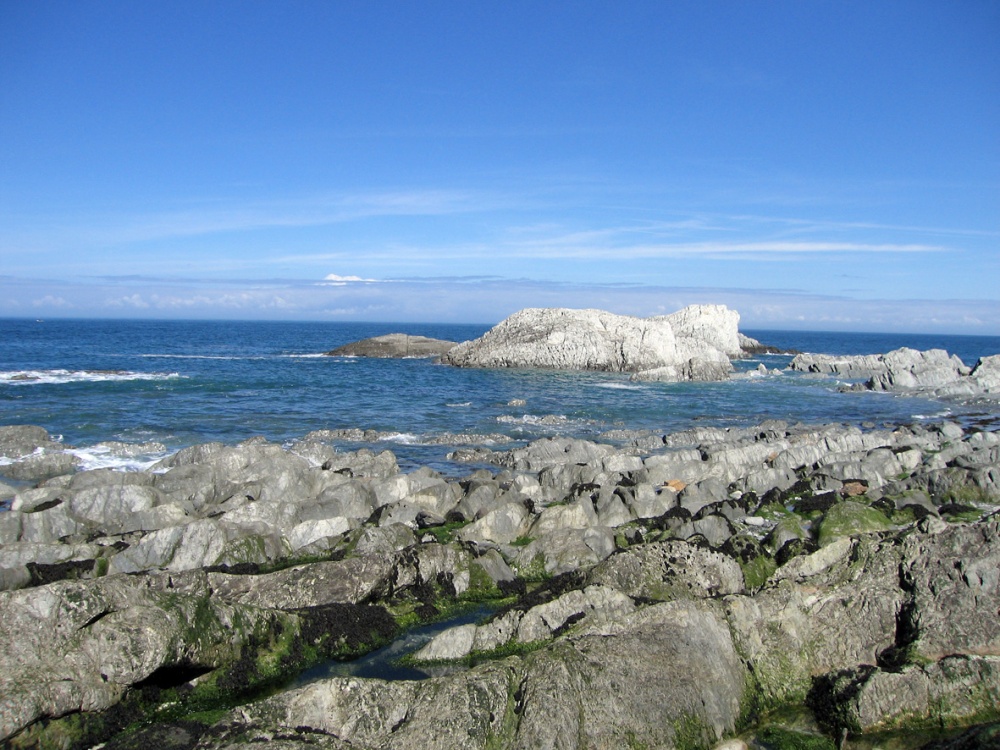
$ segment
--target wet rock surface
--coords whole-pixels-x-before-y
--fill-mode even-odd
[[[232,748],[268,742],[275,747],[707,747],[752,728],[778,706],[808,706],[829,737],[932,726],[959,727],[996,720],[1000,701],[1000,435],[951,423],[870,427],[768,423],[745,428],[703,428],[609,444],[560,438],[476,456],[497,466],[456,478],[425,469],[403,473],[391,453],[338,452],[318,433],[287,448],[257,439],[233,446],[207,444],[184,450],[147,472],[76,471],[17,486],[0,526],[0,735],[13,747],[29,747],[59,734],[124,743],[160,736],[164,747]],[[316,659],[365,651],[461,602],[502,601],[490,619],[445,630],[411,658],[419,662],[459,662],[465,669],[416,683],[337,677],[254,700],[261,685],[274,685]],[[132,736],[116,736],[114,712],[149,712],[158,700],[196,708],[207,700],[228,710],[192,723],[181,715]],[[17,461],[54,445],[43,429],[0,428],[0,447]]]

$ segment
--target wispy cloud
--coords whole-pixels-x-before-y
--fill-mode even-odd
[[[791,226],[810,232],[872,230],[945,236],[986,237],[1000,237],[1000,231],[964,228],[965,227],[936,227],[920,225],[907,225],[861,221],[839,221],[819,219],[807,219],[768,215],[732,215],[725,218],[733,222]]]
[[[611,242],[602,244],[588,243],[585,237],[573,236],[524,243],[513,251],[532,257],[596,260],[628,260],[662,258],[693,258],[720,259],[747,258],[760,260],[797,255],[840,254],[923,253],[943,252],[949,249],[943,246],[919,244],[867,243],[827,241],[779,241],[668,243],[634,244]]]
[[[119,244],[276,228],[290,229],[330,225],[381,217],[443,216],[481,210],[501,200],[498,196],[452,189],[426,189],[422,190],[393,190],[350,193],[325,193],[273,201],[206,200],[202,204],[186,208],[152,213],[144,212],[90,214],[77,220],[70,217],[62,217],[54,230],[48,224],[35,232],[43,236],[68,237],[91,244]]]
[[[325,276],[323,281],[318,285],[327,286],[345,286],[349,284],[364,283],[362,284],[375,283],[386,283],[388,280],[368,278],[363,278],[354,275],[344,276],[331,273]]]

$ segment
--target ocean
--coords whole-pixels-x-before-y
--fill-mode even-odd
[[[839,392],[837,381],[786,372],[761,376],[755,371],[761,362],[770,370],[784,370],[791,356],[767,355],[737,362],[737,377],[722,383],[632,383],[622,374],[536,371],[457,369],[425,359],[384,360],[322,356],[339,345],[380,334],[399,332],[462,341],[482,335],[489,325],[285,322],[34,320],[0,320],[0,424],[34,424],[46,428],[82,458],[84,467],[140,468],[188,445],[213,441],[234,443],[256,436],[287,444],[315,430],[361,429],[378,431],[366,440],[342,441],[341,449],[392,449],[404,470],[425,464],[454,477],[468,472],[468,467],[451,463],[446,455],[457,447],[507,448],[546,436],[563,435],[599,440],[612,430],[649,430],[665,433],[700,425],[751,425],[771,418],[795,422],[891,423],[974,418],[977,410],[957,404],[889,394]],[[747,330],[747,334],[776,347],[819,353],[872,354],[907,346],[918,349],[943,348],[973,366],[980,356],[1000,353],[999,337]],[[98,446],[107,441],[163,444],[147,454],[123,457]]]

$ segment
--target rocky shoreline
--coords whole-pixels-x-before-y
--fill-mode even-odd
[[[700,428],[672,434],[617,434],[615,444],[553,437],[508,450],[458,449],[450,457],[484,467],[453,478],[425,468],[402,474],[391,452],[338,451],[334,434],[315,433],[286,448],[261,440],[192,446],[144,472],[81,471],[42,461],[54,444],[41,427],[0,427],[0,453],[38,471],[0,516],[0,682],[0,736],[8,747],[168,746],[207,748],[278,747],[711,747],[730,738],[753,743],[773,732],[853,742],[877,732],[977,725],[981,734],[1000,718],[1000,436],[992,423],[976,429],[952,423],[871,427],[767,423],[748,428]],[[413,626],[481,600],[499,607],[489,621],[448,629],[410,657],[413,663],[459,663],[467,668],[418,683],[335,677],[260,699],[310,663],[368,651]],[[787,725],[773,711],[793,707],[812,718],[804,725]]]
[[[789,370],[817,374],[856,381],[850,388],[854,390],[884,391],[926,396],[937,399],[958,400],[995,403],[1000,401],[1000,355],[982,357],[971,369],[957,357],[939,349],[923,351],[901,348],[885,354],[852,356],[839,356],[808,354],[799,354],[790,362]]]

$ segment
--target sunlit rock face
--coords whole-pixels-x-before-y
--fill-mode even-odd
[[[444,356],[443,362],[462,367],[500,367],[629,372],[645,379],[666,380],[717,380],[727,377],[731,369],[730,358],[740,356],[742,352],[738,330],[739,314],[722,305],[690,306],[672,315],[644,318],[619,315],[603,311],[556,308],[528,308],[510,316],[478,339],[458,345]]]

